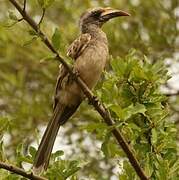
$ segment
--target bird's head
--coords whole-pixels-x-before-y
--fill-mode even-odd
[[[86,26],[94,25],[98,27],[100,27],[106,22],[113,18],[123,16],[129,16],[131,15],[126,12],[121,10],[114,9],[109,7],[105,8],[96,8],[89,10],[88,10],[84,13],[81,15],[80,22],[79,21],[80,25],[81,31],[85,25]]]

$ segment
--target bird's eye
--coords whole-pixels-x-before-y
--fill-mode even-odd
[[[93,16],[98,17],[101,15],[102,11],[103,10],[95,10],[97,11],[93,11],[92,14]]]

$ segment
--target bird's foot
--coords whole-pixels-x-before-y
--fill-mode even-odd
[[[80,77],[80,75],[79,71],[78,71],[75,69],[73,69],[73,76],[74,74],[73,78],[75,81],[75,79]]]
[[[73,71],[77,78],[78,76],[79,78],[80,74],[78,70],[73,70]]]

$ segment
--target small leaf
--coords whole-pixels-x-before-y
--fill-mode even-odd
[[[79,166],[79,162],[75,160],[73,161],[71,161],[68,166],[64,174],[65,179],[66,179],[72,175],[74,174],[81,169]]]
[[[152,143],[153,145],[157,143],[157,131],[154,127],[152,130]]]
[[[13,11],[9,11],[9,17],[11,20],[18,21],[18,19],[16,15],[15,15]]]
[[[36,151],[36,149],[32,146],[30,146],[29,151],[30,155],[33,157],[35,157]]]
[[[84,126],[83,125],[81,129],[84,129],[88,131],[89,132],[94,132],[95,130],[99,130],[100,128],[100,131],[107,129],[106,124],[102,123],[91,123],[89,124]]]
[[[36,40],[37,40],[37,38],[39,37],[35,36],[33,38],[29,40],[22,44],[24,45],[21,46],[26,46],[31,44],[32,43]]]
[[[44,8],[45,2],[45,0],[38,0],[39,5],[43,8]]]
[[[115,112],[117,116],[121,119],[123,119],[124,115],[123,109],[119,106],[117,105],[111,105],[110,108],[113,112]]]
[[[50,6],[54,3],[55,0],[45,0],[45,8],[49,7]]]
[[[116,58],[118,59],[113,59],[111,62],[112,69],[120,76],[123,76],[125,73],[127,65],[126,62],[122,61],[122,59],[120,58]]]
[[[19,22],[17,21],[16,21],[8,19],[9,20],[3,21],[5,22],[0,22],[0,27],[10,28],[17,24]]]
[[[154,170],[153,169],[153,164],[150,158],[151,156],[151,154],[147,153],[146,156],[145,163],[146,161],[145,166],[145,172],[148,177],[150,177],[152,174]]]
[[[110,133],[107,133],[105,137],[105,139],[101,146],[101,149],[105,156],[105,157],[109,157],[110,156],[109,143],[110,137]]]
[[[146,110],[145,106],[142,104],[136,103],[135,107],[132,103],[130,106],[129,106],[123,109],[119,106],[118,105],[114,105],[110,106],[110,109],[114,112],[115,112],[118,117],[123,120],[125,120],[129,118],[133,115],[138,114],[136,113],[140,113],[144,114]]]
[[[65,154],[64,153],[64,152],[60,150],[56,151],[56,152],[52,154],[52,158],[55,159]]]
[[[56,0],[38,0],[38,2],[41,7],[46,9],[47,8],[52,5],[52,3]]]
[[[42,9],[43,7],[43,9],[46,8],[46,0],[38,0],[38,2]]]
[[[24,145],[22,143],[18,145],[16,149],[16,161],[18,165],[21,165],[23,155]]]
[[[108,144],[106,141],[104,141],[101,146],[101,149],[105,156],[106,157],[110,156],[109,155],[109,151]]]
[[[6,117],[1,117],[0,120],[0,132],[1,132],[8,129],[9,125],[9,119]]]
[[[40,63],[44,63],[46,61],[54,60],[55,58],[55,56],[54,55],[50,55],[48,56],[47,56],[41,59],[40,62]]]
[[[33,36],[37,36],[38,35],[36,31],[32,30],[30,30],[28,31],[29,35]]]
[[[29,157],[31,156],[27,156],[25,157],[21,156],[21,158],[20,156],[18,160],[22,162],[27,162],[25,163],[33,164],[33,158]]]
[[[3,141],[1,141],[0,144],[0,159],[1,161],[5,161],[6,159],[6,157],[4,149]]]
[[[134,115],[135,112],[135,114],[139,113],[143,113],[141,114],[145,113],[146,109],[144,105],[142,104],[136,103],[136,104],[132,110],[131,110]]]
[[[60,30],[59,32],[58,28],[56,28],[54,33],[52,37],[52,43],[55,49],[58,50],[60,47],[60,43],[61,37]]]

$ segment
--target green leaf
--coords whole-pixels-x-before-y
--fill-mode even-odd
[[[99,130],[100,128],[100,131],[107,129],[107,128],[106,124],[102,123],[91,123],[87,125],[81,127],[81,129],[84,129],[88,131],[89,132],[94,132],[95,130]]]
[[[30,146],[29,151],[30,155],[34,158],[37,151],[33,146]]]
[[[22,143],[18,145],[16,149],[16,161],[19,166],[21,165],[22,159],[24,157],[23,152],[24,148],[24,144]]]
[[[46,61],[54,60],[56,57],[54,55],[51,55],[44,57],[41,59],[40,58],[40,63],[44,63]]]
[[[119,180],[128,180],[128,178],[126,174],[120,174],[119,176]]]
[[[43,9],[45,5],[45,0],[37,0],[39,4]]]
[[[116,58],[118,59],[113,59],[111,62],[112,69],[120,76],[124,75],[127,67],[126,61],[125,63],[121,58]]]
[[[130,75],[130,77],[133,81],[138,82],[140,82],[142,80],[147,80],[147,77],[143,69],[143,68],[138,65],[138,66],[133,67],[132,72]]]
[[[56,152],[52,154],[52,157],[55,161],[56,158],[60,158],[59,157],[64,155],[64,152],[60,150],[56,151]]]
[[[59,28],[56,28],[54,33],[52,37],[52,43],[55,49],[58,50],[60,47],[61,35],[59,30],[57,29]]]
[[[18,19],[14,12],[13,11],[9,11],[9,17],[11,20],[18,21]]]
[[[111,105],[110,108],[113,112],[115,112],[117,116],[121,119],[124,119],[125,115],[125,112],[124,111],[120,106],[116,105]]]
[[[81,169],[78,165],[79,165],[79,162],[75,160],[73,161],[71,161],[68,166],[64,173],[64,176],[66,179],[77,172],[77,171]]]
[[[157,175],[157,179],[166,180],[168,179],[168,175],[169,171],[170,167],[169,169],[169,165],[168,161],[165,160],[161,157],[157,157],[158,159],[158,163],[157,167],[158,167],[156,174]]]
[[[8,129],[10,121],[9,120],[7,117],[0,117],[0,133],[3,131]]]
[[[121,151],[120,150],[116,144],[110,141],[111,132],[108,132],[105,136],[104,142],[102,143],[101,148],[102,152],[103,152],[105,157],[107,158],[111,157],[109,158],[112,158],[116,156],[121,155]]]
[[[135,107],[130,109],[132,114],[142,113],[143,115],[146,111],[146,109],[144,105],[142,104],[136,103],[136,105],[134,106]]]
[[[37,40],[37,38],[39,37],[35,36],[29,40],[25,42],[24,42],[22,46],[27,46],[31,44],[36,40]]]
[[[51,6],[54,2],[56,0],[46,0],[45,4],[47,8],[48,7]]]
[[[154,127],[152,130],[152,139],[151,140],[153,145],[155,145],[157,142],[157,131]]]
[[[8,20],[4,22],[0,22],[0,27],[10,28],[17,24],[19,22],[17,21],[12,20]]]
[[[148,153],[146,155],[145,163],[146,161],[145,166],[145,172],[148,177],[152,177],[151,176],[154,170],[153,169],[153,162],[150,158],[152,157],[152,154]]]
[[[105,139],[101,146],[101,149],[105,156],[108,157],[110,156],[109,144],[110,134],[109,132],[105,137]]]
[[[72,180],[78,180],[77,176],[75,175],[74,175],[69,179]]]
[[[125,120],[129,118],[133,115],[138,114],[136,113],[140,113],[144,114],[146,111],[146,109],[144,105],[142,104],[136,103],[135,107],[133,104],[129,106],[126,108],[122,109],[120,106],[116,105],[111,105],[110,108],[113,112],[115,112],[120,119]]]
[[[55,0],[38,0],[39,5],[43,8],[45,9],[52,5]]]
[[[174,176],[175,174],[175,173],[179,172],[179,160],[178,160],[172,165],[174,166],[170,167],[170,174],[169,172],[170,176]]]
[[[30,30],[28,31],[29,35],[33,36],[37,36],[38,35],[36,31],[34,30]]]
[[[5,161],[6,159],[6,157],[4,149],[3,141],[1,141],[0,144],[0,161]]]
[[[25,156],[25,157],[22,156],[17,159],[21,162],[25,162],[31,164],[33,164],[33,160],[35,159],[29,156]]]

